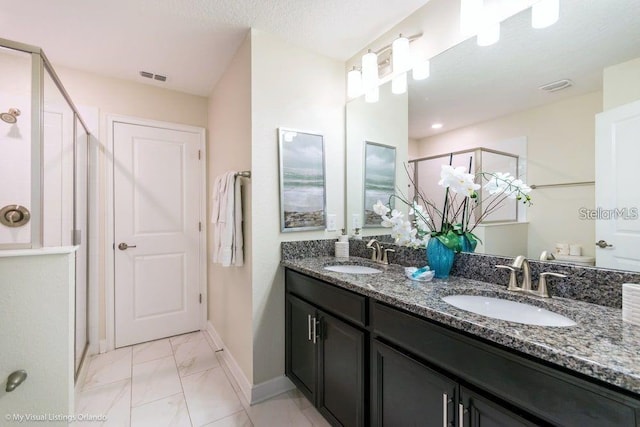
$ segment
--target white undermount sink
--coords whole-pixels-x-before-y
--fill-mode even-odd
[[[328,266],[325,266],[324,269],[327,270],[340,273],[355,274],[375,274],[383,272],[381,270],[369,267],[357,265],[332,265]]]
[[[519,323],[531,325],[565,327],[575,326],[576,322],[564,316],[545,309],[524,303],[517,302],[499,298],[471,295],[452,295],[441,298],[446,302],[458,308],[491,318],[499,319]]]

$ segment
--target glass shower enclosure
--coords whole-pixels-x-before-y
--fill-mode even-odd
[[[2,72],[0,83],[0,250],[43,250],[56,247],[76,246],[75,279],[75,360],[76,376],[88,347],[88,326],[89,224],[88,209],[91,198],[89,191],[89,157],[90,131],[41,48],[0,38],[0,68]]]

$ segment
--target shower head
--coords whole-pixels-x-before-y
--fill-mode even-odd
[[[17,122],[17,118],[21,113],[19,109],[14,108],[10,108],[8,112],[4,113],[0,113],[0,120],[10,124],[13,124]]]

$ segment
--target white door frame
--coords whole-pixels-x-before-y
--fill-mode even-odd
[[[200,306],[200,323],[202,331],[206,329],[207,319],[207,286],[206,275],[207,261],[206,257],[207,249],[206,237],[207,233],[206,208],[207,204],[206,193],[206,157],[205,128],[167,122],[144,119],[128,116],[110,114],[106,116],[107,123],[106,170],[106,201],[105,208],[106,212],[105,233],[105,309],[106,331],[106,351],[115,350],[115,286],[114,227],[114,152],[113,129],[114,123],[119,122],[128,124],[162,128],[173,130],[197,133],[200,137],[201,162],[200,171],[201,175],[200,214],[202,229],[199,239],[199,287],[203,302]]]

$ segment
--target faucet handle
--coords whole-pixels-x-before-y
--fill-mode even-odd
[[[550,298],[547,287],[547,276],[552,277],[565,278],[569,276],[560,273],[548,272],[539,273],[540,275],[538,286],[536,293],[539,297]]]
[[[521,269],[513,266],[503,265],[496,265],[496,268],[505,269],[510,270],[510,277],[508,286],[507,290],[513,291],[517,291],[522,289],[517,285],[517,278],[516,273]]]
[[[382,261],[383,264],[387,265],[389,264],[388,257],[388,253],[391,252],[397,252],[393,249],[384,249],[384,251]]]

